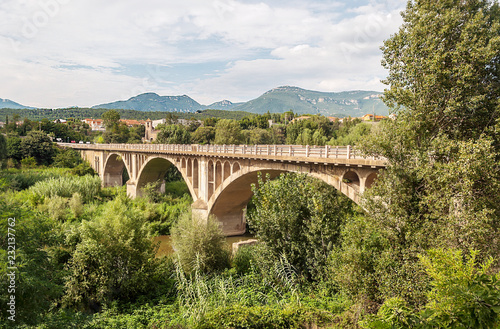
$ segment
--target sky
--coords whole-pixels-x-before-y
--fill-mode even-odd
[[[384,85],[380,82],[388,73],[381,65],[383,41],[398,31],[402,21],[400,13],[405,8],[406,0],[357,0],[345,1],[315,0],[282,0],[264,1],[240,0],[0,0],[0,97],[33,107],[58,108],[75,106],[84,107],[126,99],[145,92],[154,92],[162,96],[187,95],[204,105],[225,99],[235,102],[248,101],[275,87],[289,85],[317,91],[334,92],[350,90],[366,90],[383,91]]]

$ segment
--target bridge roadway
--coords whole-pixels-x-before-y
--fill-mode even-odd
[[[163,179],[168,168],[173,165],[179,170],[187,184],[194,201],[192,205],[193,215],[206,218],[210,215],[215,215],[221,223],[226,235],[237,235],[245,232],[245,216],[246,206],[252,195],[251,184],[257,182],[258,172],[269,175],[273,178],[284,172],[301,172],[322,180],[336,188],[355,202],[359,202],[359,196],[365,189],[370,187],[378,175],[378,171],[386,166],[386,159],[360,156],[351,146],[323,146],[271,145],[198,145],[154,144],[91,144],[57,143],[62,147],[70,147],[80,151],[82,155],[100,176],[104,186],[123,185],[123,171],[127,170],[129,177],[127,183],[127,194],[133,198],[141,195],[145,185],[152,182],[161,181],[160,190],[164,192],[165,186]]]

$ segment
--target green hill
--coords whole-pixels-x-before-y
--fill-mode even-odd
[[[180,112],[194,112],[205,109],[204,107],[187,95],[177,96],[160,96],[155,93],[146,93],[133,97],[126,101],[118,101],[94,106],[91,108],[100,109],[124,109],[140,111],[157,111]]]
[[[268,111],[274,113],[281,113],[291,110],[299,114],[321,114],[327,116],[347,117],[346,116],[358,117],[368,113],[375,113],[381,115],[388,115],[388,109],[380,99],[380,92],[370,91],[324,92],[313,91],[302,89],[297,87],[283,86],[271,90],[256,99],[250,101],[234,108],[236,110],[257,113],[265,113]]]
[[[4,99],[0,98],[0,108],[20,109],[32,109],[32,107],[25,106],[18,103],[12,101],[8,99]]]

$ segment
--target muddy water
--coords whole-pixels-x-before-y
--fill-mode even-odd
[[[171,243],[171,239],[170,235],[161,235],[163,236],[158,236],[154,238],[155,243],[156,242],[160,241],[160,245],[158,250],[157,255],[158,256],[168,255],[173,253],[173,251]],[[249,239],[253,239],[253,236],[247,233],[244,235],[228,237],[226,238],[226,242],[229,248],[233,247],[232,246],[232,243],[249,240]]]

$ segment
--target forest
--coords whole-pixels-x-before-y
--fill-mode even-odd
[[[316,144],[353,143],[361,153],[385,157],[388,164],[358,206],[326,184],[302,174],[284,174],[273,180],[263,174],[252,188],[253,196],[247,207],[248,229],[259,243],[239,249],[234,255],[228,248],[216,218],[202,219],[191,216],[191,198],[177,172],[171,169],[165,177],[166,193],[159,193],[154,183],[146,186],[143,198],[128,199],[124,187],[101,188],[100,179],[75,151],[54,146],[49,131],[35,128],[24,133],[15,125],[4,128],[7,135],[0,134],[0,225],[2,232],[0,239],[0,300],[2,307],[0,327],[43,328],[313,328],[500,328],[500,8],[496,2],[474,0],[424,1],[409,2],[403,14],[404,25],[382,45],[383,65],[388,71],[384,101],[397,112],[397,118],[372,125],[347,121],[341,124],[319,117],[288,123],[288,117],[269,117],[279,125],[269,127],[266,115],[231,120],[210,118],[201,126],[186,127],[170,122],[162,127],[157,142],[230,144],[260,142],[262,135],[273,143]],[[114,111],[105,115],[107,131],[98,137],[118,142],[122,128]],[[153,236],[170,233],[175,252],[159,256]],[[200,137],[195,133],[201,128],[208,130]]]

